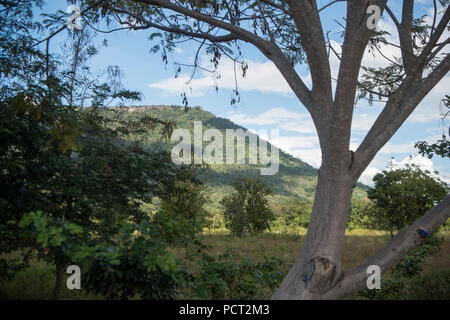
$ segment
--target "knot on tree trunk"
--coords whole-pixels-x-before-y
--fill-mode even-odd
[[[344,274],[339,264],[328,259],[323,257],[315,257],[308,262],[305,267],[303,276],[303,280],[305,283],[305,289],[311,293],[316,294],[323,294],[325,293],[337,285],[344,278]]]

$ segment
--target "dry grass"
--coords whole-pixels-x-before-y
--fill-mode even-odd
[[[255,261],[260,261],[264,259],[264,254],[276,256],[284,259],[289,263],[293,263],[298,255],[304,239],[305,233],[289,234],[276,234],[266,233],[257,236],[244,238],[234,237],[225,231],[205,233],[205,242],[212,246],[211,253],[218,255],[231,247],[241,258],[248,258]],[[384,246],[390,239],[389,234],[385,232],[366,230],[353,230],[347,232],[343,252],[343,262],[345,270],[351,268],[362,262]],[[428,259],[428,264],[424,269],[424,274],[450,268],[450,231],[440,233],[445,239],[442,249]]]

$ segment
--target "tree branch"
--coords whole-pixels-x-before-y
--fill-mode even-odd
[[[302,45],[308,60],[308,64],[310,68],[313,87],[312,92],[317,99],[320,95],[322,101],[326,101],[326,104],[331,104],[332,100],[331,72],[328,57],[324,35],[318,10],[314,1],[298,1],[288,0],[289,7],[302,40]]]
[[[133,0],[134,2],[143,3],[160,7],[165,8],[184,15],[204,22],[208,24],[229,32],[235,36],[238,39],[252,44],[256,47],[269,59],[273,61],[284,77],[296,95],[309,111],[313,114],[313,104],[311,98],[311,94],[309,90],[277,45],[258,36],[253,33],[233,24],[222,21],[211,16],[198,11],[194,11],[176,4],[167,0]]]
[[[410,74],[414,65],[416,58],[414,54],[413,47],[412,30],[413,24],[413,20],[414,0],[404,0],[403,3],[402,15],[402,19],[401,24],[397,26],[399,37],[402,57],[405,70],[406,74]]]
[[[385,145],[411,114],[422,100],[434,87],[450,70],[450,54],[448,54],[444,60],[425,78],[404,90],[402,87],[390,99],[355,153],[355,159],[356,165],[353,169],[353,179],[356,181],[368,165],[379,150]]]
[[[348,148],[350,140],[351,128],[353,109],[361,64],[366,48],[374,31],[367,27],[367,3],[357,0],[347,1],[347,22],[344,41],[342,49],[341,60],[337,82],[334,104],[331,135],[334,139],[332,144],[333,148],[340,150],[339,158],[343,161],[348,161]],[[386,4],[386,0],[380,0],[375,3],[383,10]],[[335,141],[338,137],[340,141]]]
[[[438,229],[450,216],[450,196],[447,196],[441,203],[432,209],[413,224],[405,227],[399,231],[390,243],[376,253],[370,258],[360,265],[354,268],[346,275],[341,283],[333,289],[326,293],[322,299],[338,299],[346,296],[362,288],[366,285],[367,277],[367,269],[369,265],[378,265],[383,272],[394,266],[401,257],[424,241],[417,232],[418,228],[425,230],[430,234]]]
[[[172,33],[180,34],[188,37],[202,39],[207,40],[214,43],[225,42],[233,41],[239,38],[235,35],[231,33],[226,35],[216,36],[209,33],[192,32],[181,29],[174,26],[168,27],[160,24],[156,24],[146,19],[141,15],[134,14],[130,12],[126,11],[122,9],[122,10],[116,8],[112,8],[113,11],[129,15],[145,24],[145,29],[152,28],[167,32]],[[138,27],[130,25],[130,29],[142,29],[142,27]]]

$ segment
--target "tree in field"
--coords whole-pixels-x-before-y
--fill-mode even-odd
[[[231,230],[235,236],[246,236],[248,232],[251,234],[258,234],[269,228],[269,223],[275,219],[274,215],[268,204],[266,197],[272,193],[271,189],[260,179],[244,178],[238,178],[233,183],[233,187],[236,192],[222,199],[221,203],[224,207],[224,218],[226,227]]]
[[[342,252],[353,187],[378,152],[392,137],[431,90],[446,76],[450,66],[450,56],[447,51],[450,40],[446,35],[450,16],[448,0],[433,1],[434,7],[429,20],[414,16],[415,1],[360,0],[330,1],[320,8],[319,1],[279,0],[250,1],[228,0],[159,0],[97,1],[82,1],[83,21],[92,25],[99,21],[117,20],[123,29],[148,31],[152,40],[160,39],[153,51],[160,51],[164,62],[177,43],[190,40],[199,45],[192,67],[199,68],[199,53],[202,49],[211,56],[211,60],[217,67],[222,56],[231,57],[244,73],[251,72],[240,56],[242,43],[251,44],[274,63],[298,99],[311,114],[320,142],[322,157],[313,209],[307,235],[298,258],[274,295],[273,299],[316,299],[345,297],[366,284],[367,267],[376,264],[385,272],[403,255],[423,240],[415,231],[420,227],[432,232],[450,216],[450,197],[448,196],[420,219],[401,230],[391,242],[369,259],[344,274],[342,266]],[[378,100],[383,109],[357,150],[350,150],[351,126],[355,103],[359,98]],[[340,21],[342,28],[341,48],[334,48],[324,27],[321,14],[341,4],[346,4],[345,15]],[[378,8],[382,17],[392,20],[399,40],[387,41],[388,31],[374,27],[377,21]],[[362,59],[368,49],[375,55],[386,60],[387,66],[378,68],[362,66]],[[301,63],[307,63],[312,85],[308,87],[294,68]],[[337,77],[332,77],[329,55],[336,55],[340,63]],[[394,46],[400,51],[394,59],[383,54],[382,46]],[[400,16],[391,9],[391,3],[401,7]],[[68,15],[60,15],[60,21],[65,24]]]
[[[350,209],[347,227],[348,230],[359,228],[365,228],[372,229],[372,226],[368,222],[367,214],[371,214],[374,209],[374,204],[370,201],[360,199],[352,198]]]
[[[375,187],[368,191],[368,197],[375,203],[377,210],[368,210],[369,217],[374,228],[389,231],[392,235],[399,230],[408,225],[413,223],[446,197],[449,191],[448,185],[436,177],[432,177],[430,171],[424,171],[416,166],[412,165],[405,168],[385,170],[374,177]]]
[[[203,185],[198,181],[188,181],[177,181],[164,188],[164,193],[161,200],[160,209],[155,215],[154,220],[159,229],[162,238],[165,242],[173,244],[186,244],[202,231],[206,225],[208,213],[204,207],[206,200],[206,196],[203,190]]]
[[[302,227],[307,228],[309,224],[312,208],[311,204],[305,201],[297,199],[295,199],[289,203],[289,204],[282,208],[282,214],[284,218],[286,225],[297,225]]]

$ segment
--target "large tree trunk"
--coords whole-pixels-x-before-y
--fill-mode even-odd
[[[322,166],[320,171],[314,205],[308,232],[298,257],[291,269],[276,292],[272,295],[272,299],[340,299],[364,287],[367,279],[367,268],[372,265],[378,265],[383,273],[392,267],[410,250],[421,244],[425,239],[416,231],[420,229],[426,230],[430,234],[438,229],[450,216],[450,195],[439,204],[415,222],[401,229],[389,243],[368,259],[349,271],[344,275],[341,265],[342,252],[354,181],[348,171],[343,168],[339,174],[330,172]]]
[[[323,165],[319,172],[317,189],[311,219],[306,237],[299,255],[293,266],[272,298],[277,299],[317,299],[340,282],[343,278],[341,263],[342,251],[353,186],[349,172],[345,170],[332,170]]]

